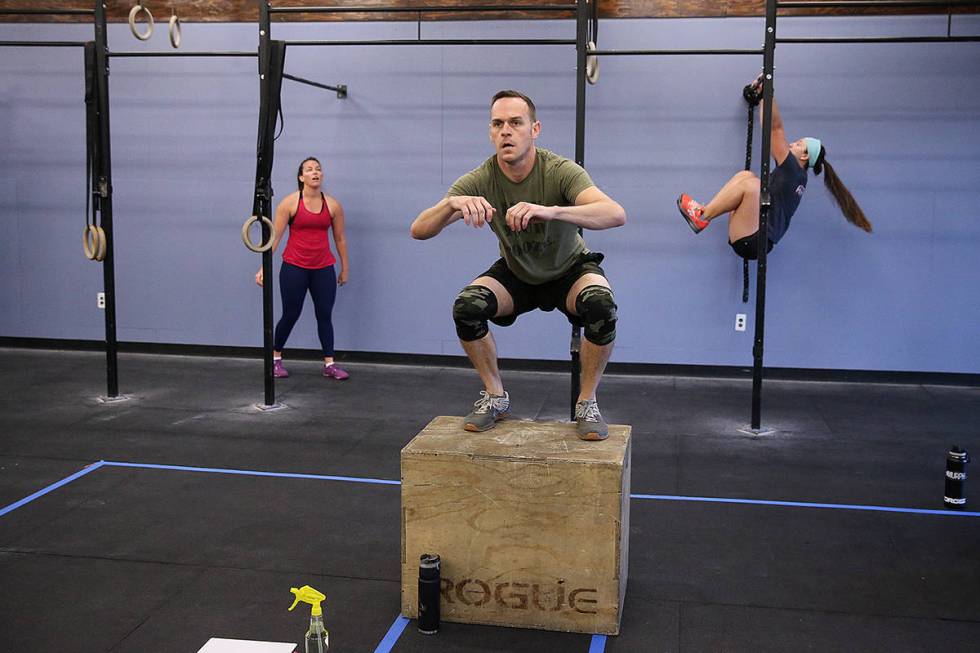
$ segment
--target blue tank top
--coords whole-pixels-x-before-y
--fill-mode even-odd
[[[792,217],[797,209],[806,188],[807,180],[807,171],[800,164],[795,156],[788,154],[783,162],[774,169],[770,178],[771,209],[768,218],[768,239],[774,243],[778,242],[787,231]]]

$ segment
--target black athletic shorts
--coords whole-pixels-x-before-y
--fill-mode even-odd
[[[740,239],[730,244],[735,253],[744,259],[751,260],[757,260],[759,251],[758,248],[758,230],[751,235]],[[775,243],[771,240],[768,241],[767,253],[772,251]]]
[[[491,319],[492,323],[502,326],[511,326],[519,315],[538,309],[545,311],[559,310],[566,315],[573,325],[581,326],[578,316],[570,314],[566,309],[566,298],[574,283],[585,274],[592,273],[606,276],[599,264],[604,258],[603,254],[596,252],[581,253],[578,260],[562,277],[540,284],[530,284],[521,280],[508,268],[504,259],[500,258],[487,270],[479,276],[488,276],[498,281],[511,295],[514,305],[514,313]]]

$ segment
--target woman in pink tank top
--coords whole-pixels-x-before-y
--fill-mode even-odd
[[[275,328],[274,349],[274,376],[281,378],[290,376],[282,364],[282,351],[293,327],[300,316],[307,293],[311,295],[315,310],[324,363],[322,376],[343,381],[350,376],[347,372],[335,364],[332,313],[337,288],[348,281],[348,261],[344,225],[344,210],[335,198],[322,192],[322,166],[316,158],[308,157],[301,162],[297,173],[299,190],[290,194],[277,206],[274,220],[276,236],[271,251],[275,252],[288,226],[289,234],[280,271],[280,292],[282,300],[282,315]],[[332,230],[341,266],[339,276],[334,269],[336,259],[330,249],[329,234]],[[263,271],[261,267],[255,277],[257,285],[263,286]]]

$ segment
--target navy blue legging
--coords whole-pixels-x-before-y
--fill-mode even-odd
[[[283,262],[280,272],[280,292],[282,300],[282,316],[275,328],[274,351],[282,351],[291,332],[302,311],[307,290],[312,297],[318,326],[318,333],[324,357],[334,357],[334,338],[332,322],[332,310],[335,302],[337,283],[334,266],[318,269],[307,269]]]

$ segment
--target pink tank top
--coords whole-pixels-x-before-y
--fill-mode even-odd
[[[320,269],[333,265],[336,260],[330,249],[329,234],[332,218],[325,198],[321,192],[322,207],[319,213],[313,213],[307,209],[301,193],[296,213],[289,227],[290,231],[283,255],[283,261],[305,269]]]

